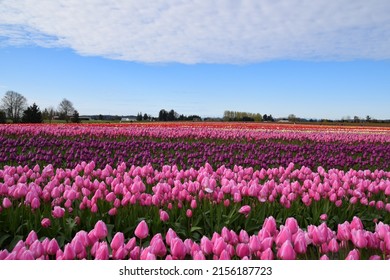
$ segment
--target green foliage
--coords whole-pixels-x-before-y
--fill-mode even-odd
[[[72,122],[75,123],[79,123],[81,122],[78,111],[76,110],[75,110],[71,119]]]
[[[0,110],[0,123],[6,123],[7,119],[6,118],[6,113],[5,112]]]
[[[27,123],[42,123],[43,121],[42,114],[38,106],[34,103],[33,105],[28,107],[23,113],[22,122]]]

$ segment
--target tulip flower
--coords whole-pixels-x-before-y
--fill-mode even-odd
[[[145,239],[149,234],[149,229],[147,223],[146,224],[145,220],[142,220],[137,226],[135,230],[135,235],[140,239]]]
[[[117,250],[121,247],[124,246],[124,234],[121,232],[117,232],[114,236],[110,244],[110,245],[113,250]]]
[[[52,212],[52,216],[55,218],[59,218],[63,217],[65,213],[65,209],[61,207],[57,206],[55,206]]]
[[[8,197],[5,197],[2,202],[3,209],[4,208],[6,209],[12,206],[12,203]]]
[[[246,216],[248,216],[251,210],[251,207],[249,205],[245,205],[243,206],[239,209],[239,213],[244,214]]]
[[[213,243],[205,236],[204,235],[201,239],[200,244],[201,249],[203,253],[203,254],[208,255],[212,253],[213,251]]]
[[[290,241],[288,240],[286,240],[283,244],[278,250],[277,255],[279,259],[286,260],[293,260],[296,258],[296,254]]]
[[[95,232],[93,232],[96,237],[96,238],[101,240],[107,237],[108,232],[106,224],[101,220],[100,220],[95,224],[94,231]]]
[[[160,210],[160,215],[159,213],[160,217],[160,220],[164,222],[167,222],[169,220],[169,216],[167,212],[162,210]]]
[[[185,246],[183,242],[180,238],[173,238],[171,241],[171,256],[177,259],[184,259],[184,258],[186,254],[186,250]]]

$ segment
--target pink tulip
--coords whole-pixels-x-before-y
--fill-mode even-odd
[[[64,250],[63,256],[63,260],[72,260],[74,259],[76,255],[74,251],[72,246],[70,244],[66,244]]]
[[[166,239],[166,244],[170,246],[171,246],[171,240],[177,237],[177,235],[175,231],[173,229],[169,228],[166,234],[165,241]]]
[[[231,238],[231,234],[230,230],[225,227],[223,227],[221,233],[221,237],[223,237],[224,241],[228,243],[230,243]]]
[[[353,229],[351,231],[352,238],[351,238],[354,245],[359,248],[366,248],[366,247],[368,243],[367,239],[366,239],[364,231],[360,229],[359,230]]]
[[[375,228],[375,232],[377,233],[379,238],[382,240],[384,240],[385,236],[386,236],[387,232],[390,232],[390,226],[386,224],[383,224],[383,222],[379,222],[376,226]]]
[[[109,258],[109,251],[107,243],[104,241],[100,243],[98,249],[96,250],[95,259],[98,260],[108,260]]]
[[[205,236],[204,235],[201,239],[200,244],[201,249],[204,254],[206,255],[210,255],[213,251],[213,243]]]
[[[275,240],[275,242],[278,247],[282,246],[287,240],[291,242],[292,240],[292,238],[291,233],[289,228],[285,226],[281,226],[281,229]]]
[[[262,252],[260,258],[262,260],[273,260],[274,258],[274,254],[271,248],[268,248]]]
[[[33,253],[29,250],[27,250],[23,252],[20,258],[20,260],[33,260],[35,259]]]
[[[320,218],[322,221],[326,221],[328,218],[327,214],[322,214],[321,216],[320,214]]]
[[[113,259],[117,260],[121,260],[125,259],[126,255],[127,257],[128,252],[124,247],[120,247],[118,250],[114,251],[113,252]]]
[[[73,239],[71,243],[71,244],[76,255],[84,255],[85,250],[86,251],[82,241],[80,237],[76,235]]]
[[[204,260],[206,259],[202,251],[196,251],[195,253],[194,251],[193,258],[195,260]]]
[[[159,233],[154,236],[153,237],[150,242],[150,252],[157,256],[162,257],[166,255],[167,251],[166,247],[163,241],[162,237],[160,233]]]
[[[184,258],[186,254],[186,250],[185,246],[183,242],[180,238],[175,238],[171,240],[171,255],[175,258],[180,260]]]
[[[113,216],[115,216],[117,213],[117,208],[114,207],[112,208],[108,211],[108,215]]]
[[[239,213],[244,214],[245,216],[249,215],[250,211],[251,211],[251,207],[249,205],[245,205],[243,206],[239,209]]]
[[[159,214],[160,216],[160,220],[164,222],[167,222],[169,220],[169,216],[167,212],[162,210],[161,209]]]
[[[339,244],[335,238],[333,238],[329,241],[328,246],[328,250],[333,253],[337,253],[339,250]]]
[[[39,240],[35,240],[30,246],[29,248],[32,252],[34,254],[34,258],[38,258],[42,256],[44,253],[44,249],[42,244]],[[1,261],[1,257],[0,259]]]
[[[352,249],[354,250],[351,250],[348,254],[346,258],[346,260],[359,260],[360,258],[360,254],[358,250],[356,249]]]
[[[248,233],[244,230],[243,229],[241,230],[240,231],[238,238],[239,242],[244,243],[248,243],[249,241],[249,237]]]
[[[145,239],[149,234],[149,229],[147,223],[146,224],[145,220],[142,220],[137,226],[135,230],[135,235],[140,239]]]
[[[223,239],[224,238],[220,237],[218,238],[217,238],[213,246],[213,252],[216,256],[220,256],[220,254],[221,254],[223,250],[225,250],[227,245]]]
[[[118,250],[119,248],[124,246],[124,234],[121,232],[117,232],[114,236],[110,244],[111,248],[114,250]]]
[[[189,218],[193,217],[192,216],[192,210],[191,209],[187,209],[186,212],[186,216]]]
[[[317,245],[321,245],[322,243],[326,242],[327,238],[327,230],[324,228],[320,226],[316,227],[317,226],[308,226],[308,232],[311,237],[313,244]]]
[[[94,229],[94,235],[95,235],[97,239],[101,240],[107,237],[108,233],[107,227],[105,223],[101,220],[100,220],[95,224]]]
[[[287,239],[279,249],[277,253],[278,258],[284,260],[295,260],[296,256],[296,254],[294,250],[290,241],[288,240]]]
[[[65,209],[59,206],[54,206],[54,208],[52,212],[52,216],[55,218],[61,218],[63,217],[65,213]]]
[[[268,238],[264,238],[261,242],[261,251],[265,251],[266,249],[270,249],[272,246],[274,241],[272,237],[266,237]]]
[[[231,258],[230,254],[225,250],[223,250],[220,255],[219,258],[219,260],[230,260]]]
[[[31,202],[31,208],[34,209],[38,209],[40,206],[40,200],[38,198],[34,197]]]
[[[289,228],[291,235],[295,234],[297,232],[299,228],[298,223],[296,219],[292,217],[290,217],[286,219],[285,224],[286,227]]]
[[[329,257],[325,254],[321,256],[320,259],[321,260],[329,260]]]
[[[8,199],[10,198],[5,197],[2,202],[3,209],[4,208],[6,209],[12,206],[12,202]]]
[[[275,234],[276,230],[276,223],[275,219],[271,216],[267,218],[264,221],[262,228],[266,230],[270,233],[271,236]]]
[[[196,200],[192,200],[190,206],[192,209],[196,209],[197,207],[197,201]]]
[[[139,246],[134,247],[130,252],[129,255],[130,255],[130,259],[134,260],[138,260],[140,257],[141,250]]]
[[[237,256],[241,258],[241,259],[245,257],[245,256],[249,256],[250,254],[250,250],[248,244],[241,243],[237,245],[236,252]]]
[[[342,224],[338,224],[337,237],[339,240],[343,241],[347,241],[351,239],[351,233],[349,225],[349,224],[347,221]]]
[[[254,235],[250,237],[249,243],[249,247],[251,252],[254,253],[261,249],[261,245],[260,240],[258,237],[259,236]]]
[[[156,260],[156,256],[155,255],[151,253],[147,253],[145,260]]]
[[[56,240],[54,239],[55,238],[51,239],[47,246],[47,250],[46,248],[47,254],[51,255],[55,255],[57,251],[58,249],[59,251],[59,246]]]
[[[350,224],[350,228],[351,230],[353,229],[360,230],[358,229],[363,229],[363,225],[360,219],[361,218],[359,218],[355,216],[354,215],[353,219]]]
[[[33,229],[28,235],[26,239],[25,244],[29,246],[38,239],[38,237],[35,231]]]
[[[130,251],[133,250],[136,245],[136,239],[137,238],[133,237],[126,243],[126,245],[124,246],[126,250]]]
[[[296,237],[294,243],[294,250],[299,254],[305,254],[307,250],[307,242],[305,236],[306,235],[302,232],[299,232]]]
[[[382,258],[378,255],[373,255],[369,257],[369,260],[381,260]]]

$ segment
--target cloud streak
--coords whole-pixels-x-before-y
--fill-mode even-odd
[[[114,1],[92,0],[88,1],[70,0],[17,0],[0,0],[0,46],[31,45],[71,48],[81,55],[98,56],[114,59],[150,63],[165,63],[174,62],[191,64],[196,63],[222,63],[241,64],[283,59],[298,60],[317,60],[390,59],[390,2],[386,0],[340,0],[336,1],[318,0],[261,1],[253,0],[220,0],[214,1],[190,0],[154,1],[120,0]]]

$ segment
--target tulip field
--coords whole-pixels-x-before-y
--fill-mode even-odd
[[[318,126],[314,125],[226,123],[171,123],[99,124],[66,124],[0,125],[0,260],[58,259],[169,260],[281,259],[286,260],[352,260],[357,259],[390,260],[390,128],[378,127]]]

